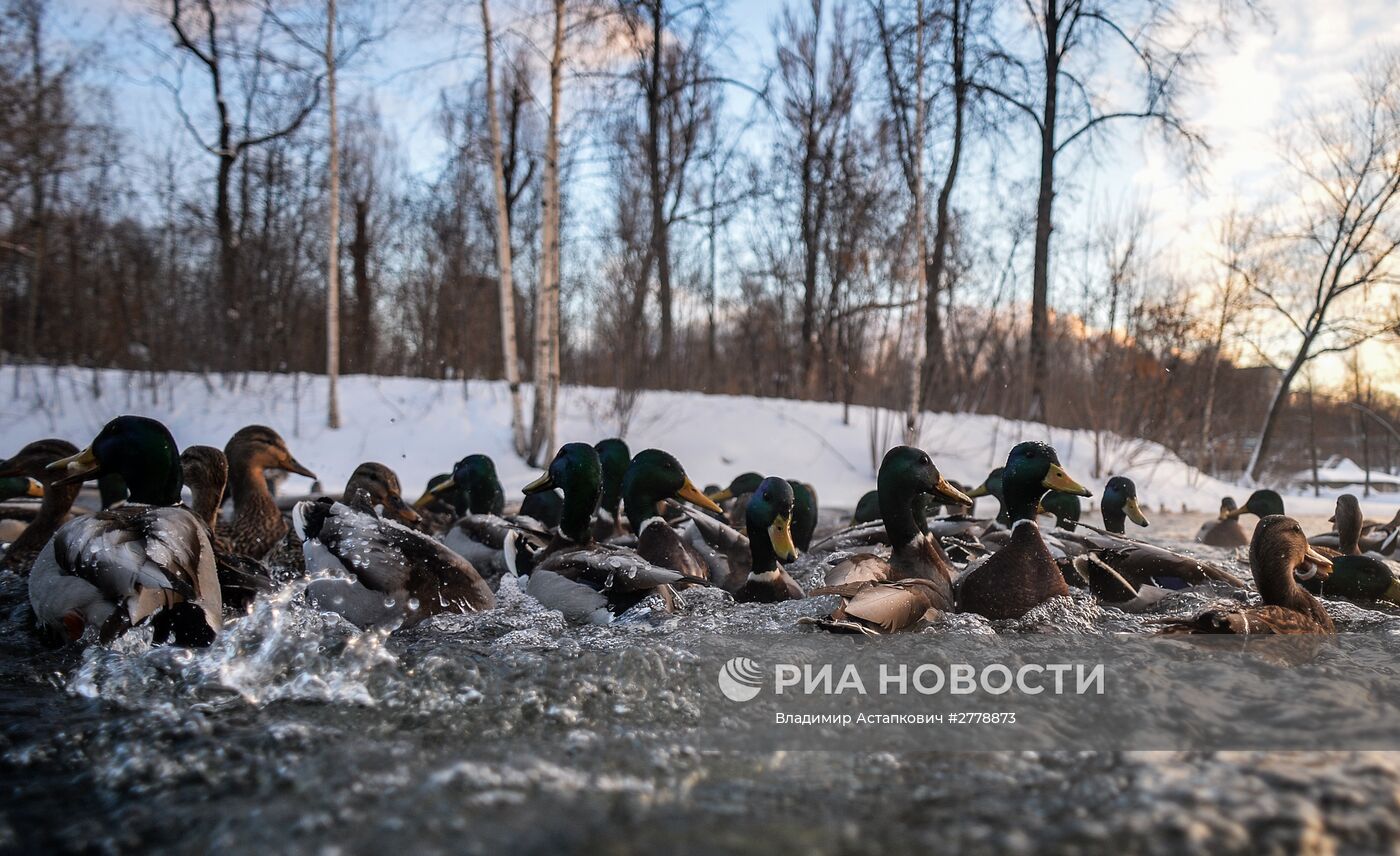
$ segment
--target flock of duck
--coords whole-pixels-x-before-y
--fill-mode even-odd
[[[53,644],[108,639],[145,624],[157,643],[207,646],[263,592],[304,575],[309,602],[361,626],[408,627],[436,614],[492,610],[499,581],[512,575],[526,593],[576,623],[607,623],[648,598],[667,611],[684,610],[687,589],[717,586],[739,602],[766,603],[829,594],[838,606],[827,616],[799,620],[824,630],[875,635],[915,628],[945,612],[974,612],[992,620],[1016,618],[1077,586],[1123,611],[1140,611],[1175,590],[1203,584],[1247,591],[1248,585],[1220,566],[1128,537],[1125,523],[1148,526],[1132,479],[1109,478],[1100,497],[1102,528],[1082,521],[1080,499],[1093,494],[1068,475],[1051,445],[1020,442],[980,486],[970,490],[946,480],[925,451],[905,445],[889,449],[879,469],[876,489],[862,499],[850,524],[819,539],[817,492],[803,481],[744,472],[727,487],[697,489],[673,454],[650,448],[633,456],[622,439],[564,444],[511,513],[492,459],[473,453],[433,480],[421,498],[409,504],[392,469],[371,461],[356,468],[341,496],[298,501],[284,513],[268,485],[274,470],[314,477],[273,429],[253,425],[236,432],[223,450],[201,445],[179,450],[168,428],[152,418],[124,415],[109,422],[85,450],[54,438],[31,443],[0,465],[0,498],[43,496],[28,524],[0,527],[8,545],[0,565],[25,577],[36,630]],[[1243,595],[1187,620],[1161,621],[1162,633],[1332,633],[1335,625],[1316,595],[1400,603],[1400,587],[1388,562],[1400,545],[1400,516],[1386,524],[1367,524],[1353,495],[1337,500],[1334,532],[1309,539],[1274,491],[1260,490],[1240,508],[1228,498],[1197,540],[1219,547],[1245,547],[1258,602]],[[89,513],[73,511],[82,483],[95,480],[102,488],[104,509]],[[981,495],[999,502],[994,520],[968,514]],[[802,560],[803,577],[819,582],[805,590],[788,570]],[[1259,518],[1251,537],[1240,524],[1245,513]],[[232,516],[222,514],[226,493],[232,495]]]

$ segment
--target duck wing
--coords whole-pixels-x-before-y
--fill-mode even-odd
[[[123,621],[134,626],[161,610],[185,602],[194,603],[204,614],[204,622],[214,633],[222,628],[222,601],[212,546],[202,522],[185,508],[130,505],[74,519],[59,529],[52,541],[52,558],[58,574],[84,581],[111,604],[125,606]]]

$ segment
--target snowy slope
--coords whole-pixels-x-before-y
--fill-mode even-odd
[[[30,440],[59,435],[83,447],[108,419],[126,412],[152,416],[168,424],[181,446],[200,443],[222,447],[234,430],[251,423],[264,423],[283,433],[297,458],[320,475],[328,490],[338,490],[358,462],[375,459],[394,467],[414,498],[431,475],[448,470],[456,459],[475,451],[493,456],[510,497],[536,473],[510,452],[509,399],[504,383],[353,376],[341,379],[342,429],[333,431],[324,426],[326,383],[319,376],[148,374],[111,370],[6,366],[0,369],[0,388],[12,391],[0,411],[0,453],[8,455]],[[888,412],[853,407],[846,425],[840,404],[648,391],[638,398],[625,437],[634,451],[657,445],[677,455],[697,485],[723,483],[745,469],[813,482],[824,506],[849,508],[872,486],[879,453],[898,440],[902,417]],[[1054,444],[1069,474],[1097,491],[1113,473],[1134,477],[1145,505],[1151,509],[1213,511],[1227,492],[1242,501],[1248,490],[1206,477],[1157,444],[1103,434],[1096,457],[1094,434],[970,414],[926,414],[922,442],[946,476],[976,485],[1019,439],[1044,439]],[[560,396],[559,442],[600,439],[620,433],[615,394],[608,389],[565,387]],[[1330,512],[1331,500],[1305,497],[1289,500],[1289,508],[1303,515]],[[1390,516],[1398,499],[1366,501],[1368,516]],[[311,483],[293,476],[286,490],[299,493]]]

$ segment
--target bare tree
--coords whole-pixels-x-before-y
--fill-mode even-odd
[[[1387,54],[1357,76],[1357,91],[1308,115],[1293,137],[1285,141],[1284,156],[1300,181],[1299,193],[1289,199],[1289,208],[1298,212],[1296,220],[1285,223],[1263,252],[1287,252],[1291,268],[1277,283],[1250,279],[1251,289],[1287,324],[1296,344],[1282,371],[1245,472],[1250,478],[1259,479],[1294,379],[1308,362],[1324,354],[1345,352],[1388,330],[1385,320],[1370,318],[1364,302],[1374,288],[1400,282],[1393,267],[1400,243],[1400,54]]]
[[[521,404],[519,369],[516,343],[515,300],[512,272],[512,254],[509,209],[502,151],[502,140],[495,86],[493,31],[491,25],[488,0],[481,0],[481,12],[485,50],[485,79],[494,191],[496,203],[496,236],[503,371],[510,391],[513,446],[518,455],[525,457],[528,453]]]
[[[1025,0],[1026,21],[1034,54],[1021,58],[1008,51],[1002,55],[1008,69],[1006,82],[984,79],[973,81],[974,88],[995,97],[1033,125],[1039,150],[1039,176],[1033,258],[1032,309],[1027,359],[1031,383],[1028,419],[1047,419],[1045,392],[1048,369],[1050,247],[1057,185],[1056,160],[1062,153],[1110,125],[1131,121],[1153,123],[1172,137],[1195,147],[1203,142],[1186,124],[1176,104],[1185,79],[1197,63],[1195,44],[1207,28],[1181,20],[1172,0]],[[1106,68],[1111,49],[1125,49],[1132,65],[1130,69]],[[1116,93],[1130,89],[1125,83],[1137,83],[1139,93],[1128,103],[1114,97]]]
[[[288,34],[269,6],[262,7],[254,23],[236,20],[235,7],[216,6],[212,0],[197,0],[192,7],[183,0],[169,0],[168,23],[175,34],[178,51],[193,58],[208,76],[215,125],[212,139],[196,128],[195,120],[186,112],[179,82],[171,84],[176,104],[188,132],[217,160],[214,215],[218,246],[218,293],[225,312],[236,320],[245,310],[239,268],[232,193],[235,168],[246,151],[292,136],[312,113],[320,101],[323,71],[306,67],[297,56],[306,46],[299,37],[292,37],[292,48],[279,49],[273,33]],[[241,74],[231,68],[239,64],[256,70]],[[231,323],[229,331],[248,329],[247,323]],[[242,90],[235,92],[230,76],[244,83]],[[234,98],[241,98],[241,116],[236,115]]]
[[[549,65],[550,99],[549,120],[546,141],[544,184],[542,195],[542,224],[543,246],[535,312],[534,401],[529,461],[537,465],[555,446],[557,388],[559,383],[559,302],[560,252],[559,137],[562,67],[564,58],[565,0],[553,0],[554,22],[553,47]]]
[[[340,166],[337,120],[335,35],[336,21],[336,0],[327,0],[327,19],[325,48],[326,80],[328,99],[328,128],[329,218],[327,244],[328,257],[326,299],[326,368],[328,381],[327,426],[332,429],[340,428],[338,385],[340,362],[340,292],[339,288]]]

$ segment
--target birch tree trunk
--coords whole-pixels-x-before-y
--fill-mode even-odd
[[[328,0],[328,15],[326,37],[325,60],[327,66],[329,162],[329,208],[328,271],[326,317],[328,397],[327,426],[335,430],[341,426],[338,401],[338,382],[340,350],[339,285],[339,242],[340,182],[334,42],[336,19],[336,0]]]
[[[928,291],[927,268],[927,236],[925,226],[923,173],[925,110],[924,87],[925,65],[925,20],[923,0],[918,0],[916,8],[916,93],[915,126],[912,145],[914,213],[913,217],[918,257],[916,265],[917,291],[913,305],[913,353],[910,360],[908,382],[908,406],[905,423],[905,444],[917,445],[919,440],[923,369],[926,356],[925,324],[924,313]]]
[[[542,223],[543,245],[540,282],[537,291],[535,328],[534,377],[535,395],[530,455],[532,464],[538,465],[552,448],[555,435],[557,389],[559,378],[558,332],[559,280],[559,229],[558,132],[559,126],[565,7],[564,0],[554,0],[555,24],[550,70],[550,112],[547,132],[544,183],[542,194]]]
[[[518,456],[525,457],[528,452],[522,411],[516,335],[511,240],[507,195],[504,174],[501,132],[495,86],[493,33],[489,13],[489,0],[480,0],[485,49],[486,94],[496,208],[497,251],[503,370],[510,391],[513,446]]]

